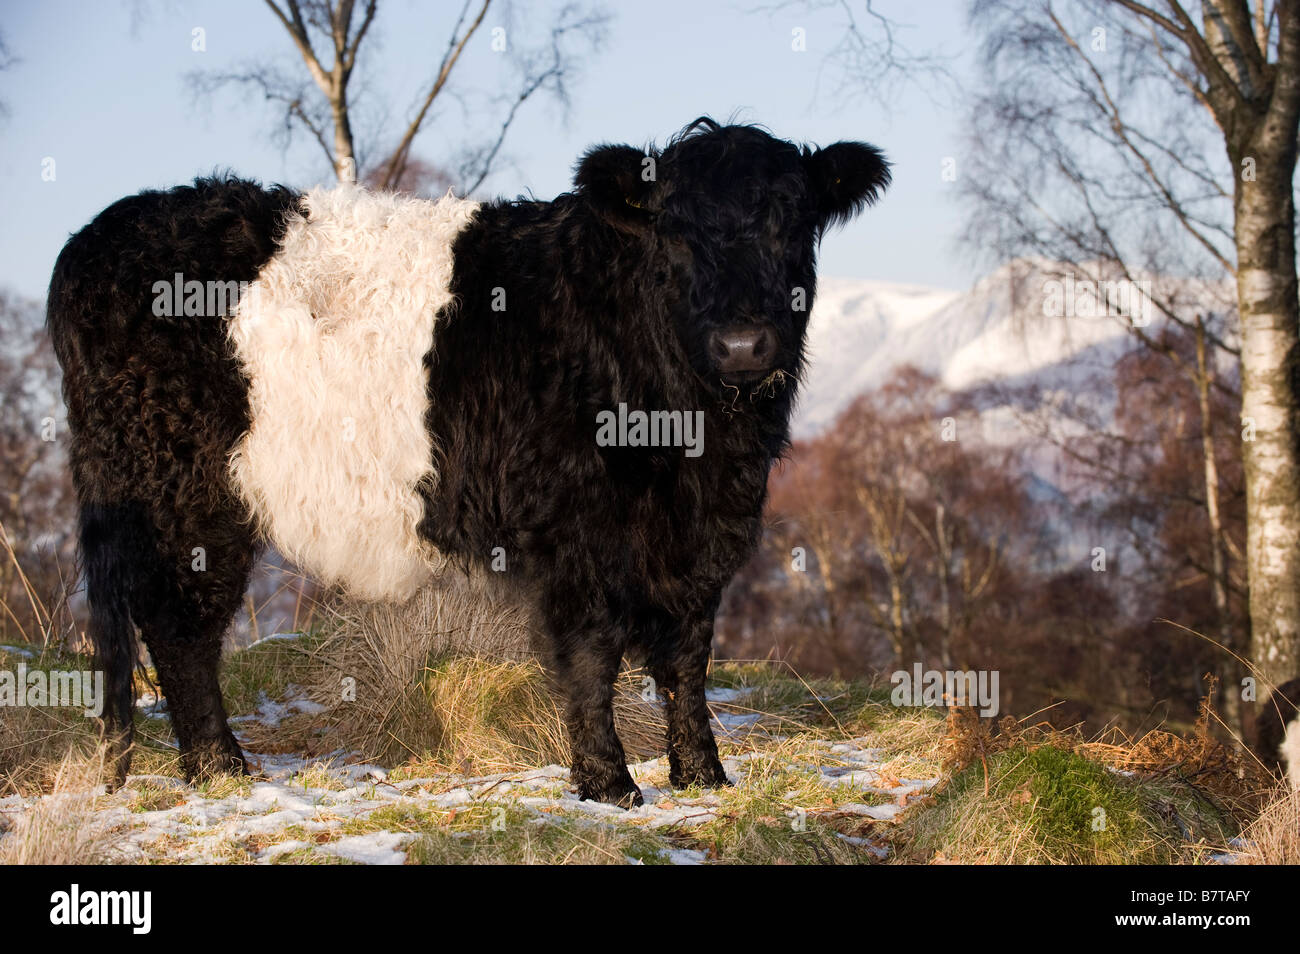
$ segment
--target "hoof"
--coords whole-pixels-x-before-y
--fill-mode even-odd
[[[182,755],[182,764],[188,781],[192,784],[210,780],[223,775],[236,775],[245,776],[251,774],[246,759],[237,743],[230,739],[211,743]]]
[[[103,780],[107,792],[111,794],[124,786],[128,777],[133,755],[133,732],[110,732],[105,733],[104,741],[100,742],[103,761]]]
[[[719,760],[714,757],[708,760],[692,764],[681,765],[674,759],[670,760],[670,783],[676,790],[696,785],[707,787],[718,787],[731,785]]]
[[[585,801],[598,801],[625,809],[629,809],[643,805],[644,801],[641,791],[632,780],[630,775],[624,767],[621,777],[612,778],[602,783],[591,779],[579,781],[577,787],[579,798]]]

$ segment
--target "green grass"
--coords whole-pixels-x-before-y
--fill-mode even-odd
[[[718,817],[696,827],[680,830],[681,846],[703,850],[711,861],[727,864],[856,864],[875,860],[870,854],[838,837],[842,834],[856,835],[881,825],[858,815],[849,815],[836,811],[845,804],[885,804],[893,800],[889,796],[826,782],[820,773],[804,766],[835,764],[835,757],[824,748],[800,737],[776,742],[742,763],[742,776],[737,786],[707,791],[686,790],[676,796],[685,799],[713,794],[719,799]]]
[[[480,805],[458,812],[452,821],[424,831],[406,847],[408,864],[622,864],[633,863],[666,864],[672,843],[653,832],[626,826],[616,826],[579,816],[570,817],[556,814],[545,817],[507,805]]]
[[[1046,745],[1030,749],[1020,745],[987,758],[987,795],[984,763],[977,760],[954,776],[932,806],[910,817],[909,861],[949,860],[966,863],[1163,864],[1194,860],[1198,851],[1226,843],[1233,834],[1232,825],[1190,787],[1171,780],[1158,784],[1128,778],[1067,749]]]
[[[303,678],[310,664],[310,654],[324,637],[314,631],[297,637],[266,640],[247,648],[225,653],[219,676],[227,712],[232,716],[253,714],[265,699],[282,699],[289,686]]]
[[[802,679],[785,664],[764,662],[723,662],[710,670],[710,688],[749,690],[734,705],[759,712],[778,715],[799,723],[803,729],[837,729],[846,731],[864,727],[862,717],[890,704],[890,690],[865,681],[851,681],[826,678]]]

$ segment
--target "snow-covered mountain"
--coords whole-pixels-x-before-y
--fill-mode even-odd
[[[793,426],[797,437],[808,437],[827,427],[855,396],[883,383],[895,368],[908,363],[937,376],[948,389],[957,391],[992,382],[1007,385],[1035,382],[1059,389],[1077,387],[1091,371],[1113,367],[1115,360],[1134,343],[1122,320],[1114,316],[1085,317],[1045,314],[1045,287],[1053,278],[1032,266],[1020,261],[998,269],[965,292],[858,279],[822,279],[808,329],[810,362]]]

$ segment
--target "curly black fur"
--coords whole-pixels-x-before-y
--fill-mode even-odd
[[[105,729],[114,745],[119,781],[128,770],[134,700],[131,677],[136,655],[133,621],[151,652],[190,776],[243,766],[243,756],[228,728],[216,677],[222,637],[242,597],[256,552],[247,512],[228,486],[227,454],[249,425],[246,382],[227,342],[225,322],[221,317],[158,318],[153,312],[153,284],[179,273],[200,281],[251,281],[276,250],[285,215],[298,201],[292,192],[233,179],[211,178],[168,191],[145,192],[115,203],[69,240],[56,262],[49,290],[47,320],[63,377],[71,438],[70,463],[81,509],[80,538],[94,646],[106,679]]]
[[[420,533],[448,556],[485,567],[504,550],[507,573],[533,594],[546,628],[573,745],[573,780],[582,796],[627,805],[640,803],[612,720],[612,680],[625,653],[643,657],[667,703],[672,784],[725,784],[703,692],[715,614],[723,589],[758,543],[769,468],[789,443],[788,421],[804,362],[804,333],[815,290],[815,247],[825,227],[857,212],[889,183],[888,168],[877,149],[852,142],[804,150],[757,129],[699,120],[659,151],[607,145],[590,150],[576,168],[576,191],[549,202],[521,201],[485,204],[455,242],[454,304],[441,315],[428,357],[428,419],[439,480],[426,494]],[[252,277],[274,251],[278,222],[295,201],[293,194],[228,180],[128,199],[108,210],[64,249],[51,288],[50,323],[63,365],[74,438],[73,467],[83,505],[83,543],[98,642],[120,703],[107,721],[119,734],[129,713],[128,615],[140,628],[157,661],[191,771],[241,764],[215,685],[216,650],[245,582],[255,543],[224,476],[224,457],[248,425],[245,389],[220,325],[153,319],[146,309],[148,283],[177,271],[222,279]],[[603,447],[596,444],[597,415],[623,403],[634,409],[704,412],[704,452],[691,458],[679,447]],[[710,348],[711,334],[739,326],[764,329],[776,345],[767,368],[750,376],[721,374]],[[188,572],[193,546],[208,547],[208,573]],[[503,288],[507,308],[493,310]]]

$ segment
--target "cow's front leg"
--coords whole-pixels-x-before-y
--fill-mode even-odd
[[[621,648],[606,642],[591,640],[561,649],[557,654],[555,668],[566,698],[566,723],[572,751],[571,778],[581,799],[600,801],[626,808],[643,805],[643,798],[627,767],[625,753],[615,730],[613,707],[614,683],[622,656]]]
[[[712,786],[729,784],[721,763],[711,726],[711,717],[705,696],[706,676],[711,647],[713,620],[711,616],[687,622],[674,654],[652,664],[652,674],[657,681],[665,702],[667,717],[667,751],[670,769],[670,782],[674,788],[683,788],[693,784]]]

